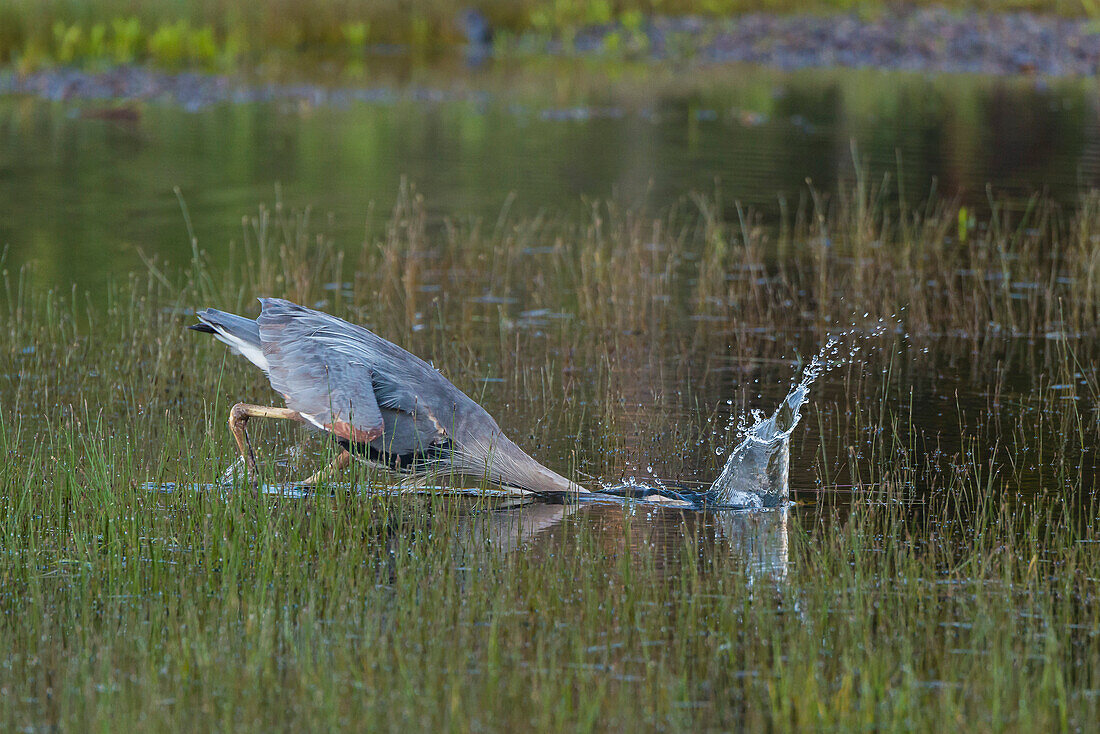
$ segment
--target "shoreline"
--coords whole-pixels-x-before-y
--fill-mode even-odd
[[[1095,76],[1100,67],[1100,35],[1088,20],[1039,15],[1023,12],[1001,13],[955,12],[934,8],[902,13],[887,13],[869,20],[850,13],[835,16],[758,13],[745,15],[715,24],[690,18],[658,18],[650,25],[654,60],[674,58],[677,38],[699,39],[693,61],[702,64],[748,63],[785,70],[813,68],[875,68],[886,70],[940,73],[961,73],[991,75]],[[585,43],[597,43],[605,36],[595,32]]]
[[[956,13],[933,8],[863,20],[852,14],[834,16],[812,15],[750,14],[718,21],[689,17],[656,17],[629,33],[618,23],[586,28],[565,40],[523,35],[495,46],[468,46],[435,61],[459,59],[456,75],[474,76],[499,64],[521,67],[550,59],[605,62],[609,66],[625,63],[673,66],[680,74],[746,65],[784,72],[812,69],[858,69],[917,73],[1046,78],[1093,77],[1100,68],[1100,33],[1090,33],[1088,21],[1022,13]],[[151,65],[122,64],[93,69],[59,65],[22,73],[13,67],[0,68],[0,95],[28,95],[54,101],[80,100],[122,102],[165,101],[195,110],[214,104],[285,101],[337,106],[351,102],[386,103],[409,95],[418,102],[484,98],[483,93],[422,87],[399,93],[394,85],[339,82],[334,84],[251,81],[248,74],[164,69]],[[331,60],[350,65],[383,59],[407,59],[410,65],[432,68],[433,62],[417,62],[411,53],[391,46],[375,49],[377,54]]]
[[[389,74],[357,79],[337,75],[326,81],[311,81],[324,74],[287,77],[261,69],[230,74],[189,71],[168,71],[147,66],[121,65],[98,70],[58,67],[21,75],[0,67],[0,99],[32,98],[46,102],[72,105],[77,116],[125,122],[138,120],[144,105],[175,107],[192,114],[223,105],[273,104],[300,110],[345,109],[353,105],[441,104],[468,103],[484,109],[493,104],[503,104],[510,113],[557,121],[580,121],[599,118],[618,118],[633,114],[652,120],[662,116],[640,89],[656,89],[658,96],[675,85],[676,80],[690,80],[690,88],[698,91],[722,84],[723,79],[743,79],[745,74],[760,73],[778,79],[788,74],[859,75],[888,75],[931,81],[938,78],[970,79],[977,83],[1011,83],[1041,89],[1061,82],[1082,83],[1087,77],[931,72],[875,67],[806,67],[787,69],[744,62],[730,62],[724,65],[702,64],[653,79],[642,69],[638,78],[613,77],[591,68],[592,84],[573,91],[573,100],[531,98],[531,78],[507,81],[489,74],[479,83],[476,70],[449,69],[426,79],[412,80]],[[765,121],[768,116],[749,109],[731,109],[730,114],[750,128]],[[718,112],[707,107],[694,112],[698,120],[717,119]],[[600,93],[590,100],[592,90],[621,89],[611,100]],[[798,127],[808,127],[804,121],[793,121]]]

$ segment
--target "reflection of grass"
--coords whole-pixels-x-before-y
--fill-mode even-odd
[[[232,64],[243,55],[306,50],[357,52],[369,43],[403,43],[422,51],[458,43],[464,38],[458,17],[465,8],[479,7],[496,30],[504,34],[529,31],[560,36],[567,44],[580,27],[617,23],[621,29],[607,36],[608,52],[643,51],[648,40],[640,28],[647,13],[690,14],[718,17],[749,11],[798,12],[856,11],[872,15],[885,7],[880,0],[815,0],[809,4],[792,0],[534,0],[473,0],[416,0],[401,4],[370,0],[270,0],[266,2],[223,0],[185,4],[168,0],[96,0],[87,3],[70,0],[9,0],[0,6],[0,60],[19,62],[25,67],[55,62],[140,59],[171,66],[186,63],[204,66]],[[1095,15],[1095,3],[1075,0],[1017,0],[1007,9]],[[947,5],[961,9],[1006,10],[1005,4],[982,0],[957,0]]]
[[[405,191],[382,236],[362,246],[339,248],[312,229],[307,216],[267,209],[251,220],[233,268],[213,272],[199,253],[186,273],[150,271],[115,285],[102,309],[35,288],[28,277],[6,273],[0,296],[0,535],[0,634],[4,729],[354,729],[795,728],[941,730],[961,721],[985,730],[1088,728],[1097,717],[1100,658],[1096,500],[1087,455],[1098,440],[1095,325],[1100,298],[1100,199],[1090,195],[1068,222],[1043,204],[969,224],[966,245],[956,239],[960,214],[950,201],[897,212],[872,186],[817,196],[776,235],[747,213],[702,200],[655,221],[609,204],[576,221],[545,218],[430,231],[418,197]],[[755,551],[790,561],[785,581],[745,570],[751,532],[732,548],[716,528],[693,518],[669,537],[646,512],[572,517],[518,549],[449,499],[365,497],[340,491],[303,501],[210,492],[150,493],[145,481],[209,482],[231,454],[223,413],[234,399],[270,395],[262,377],[182,327],[192,321],[181,309],[208,304],[250,312],[255,294],[280,294],[352,317],[426,356],[491,409],[522,444],[563,470],[577,457],[591,473],[617,472],[622,450],[638,442],[622,414],[645,402],[645,441],[673,454],[700,432],[681,434],[670,400],[696,408],[698,380],[779,361],[788,344],[812,348],[832,322],[899,311],[908,339],[866,356],[869,369],[839,372],[835,410],[821,401],[820,474],[849,481],[851,503],[831,484],[793,514],[788,537]],[[958,429],[922,436],[909,384],[971,369],[978,408],[958,404]],[[289,438],[269,425],[256,434],[270,459]]]

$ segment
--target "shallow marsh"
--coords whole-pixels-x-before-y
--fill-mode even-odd
[[[970,221],[948,200],[900,209],[867,180],[816,196],[781,226],[765,226],[701,197],[655,217],[613,202],[588,206],[581,215],[516,215],[431,229],[426,204],[410,186],[402,189],[378,234],[343,242],[278,203],[248,216],[241,241],[215,266],[197,243],[191,265],[156,263],[94,297],[46,288],[28,269],[5,266],[0,337],[0,535],[0,713],[6,728],[313,728],[582,729],[775,727],[935,729],[963,720],[977,730],[1087,728],[1097,717],[1100,651],[1096,512],[1098,204],[1084,193],[1070,213],[1044,200]],[[192,310],[208,304],[252,314],[253,296],[274,292],[349,317],[423,355],[490,410],[518,442],[546,464],[590,482],[634,476],[689,482],[713,479],[736,432],[728,429],[749,408],[773,409],[803,361],[835,330],[898,324],[864,346],[861,360],[825,377],[792,441],[791,508],[763,514],[687,513],[642,505],[504,506],[503,500],[364,492],[386,479],[357,469],[355,490],[257,498],[246,492],[151,491],[146,483],[210,483],[233,455],[224,417],[233,401],[271,395],[262,375],[185,330]],[[262,426],[268,477],[294,476],[331,449],[289,430]]]
[[[547,59],[458,70],[374,59],[302,71],[296,62],[251,79],[171,76],[135,69],[48,74],[20,89],[0,78],[0,452],[0,726],[6,729],[686,729],[776,728],[1037,730],[1087,728],[1096,720],[1100,670],[1096,473],[1100,235],[1097,96],[1089,81],[816,71],[788,74],[742,66],[705,70]],[[748,410],[772,411],[831,333],[861,353],[817,382],[790,445],[790,507],[767,513],[689,513],[645,504],[519,505],[513,497],[391,493],[393,479],[361,467],[317,492],[253,494],[210,486],[235,454],[224,420],[233,402],[276,400],[262,374],[185,328],[203,305],[254,315],[256,295],[282,295],[360,322],[432,361],[540,461],[585,483],[709,483],[719,473]],[[265,482],[301,479],[333,450],[287,426],[256,424]]]

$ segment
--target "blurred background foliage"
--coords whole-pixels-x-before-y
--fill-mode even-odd
[[[50,64],[151,62],[164,66],[229,67],[241,61],[273,53],[310,51],[352,53],[371,45],[400,44],[422,53],[464,43],[472,36],[489,41],[488,28],[497,44],[520,32],[567,38],[578,28],[614,24],[621,26],[626,38],[637,33],[650,15],[690,15],[722,18],[748,12],[853,12],[868,16],[926,5],[944,6],[961,11],[1031,11],[1081,17],[1100,16],[1097,0],[945,0],[897,5],[874,0],[409,0],[394,3],[383,0],[194,0],[6,0],[0,4],[0,62],[15,63],[24,70]]]

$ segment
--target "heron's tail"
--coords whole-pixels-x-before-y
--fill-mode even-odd
[[[246,358],[266,372],[268,368],[268,361],[262,350],[259,328],[254,320],[214,309],[208,308],[195,314],[201,323],[190,326],[191,330],[212,334],[220,341],[228,345],[232,351]]]

